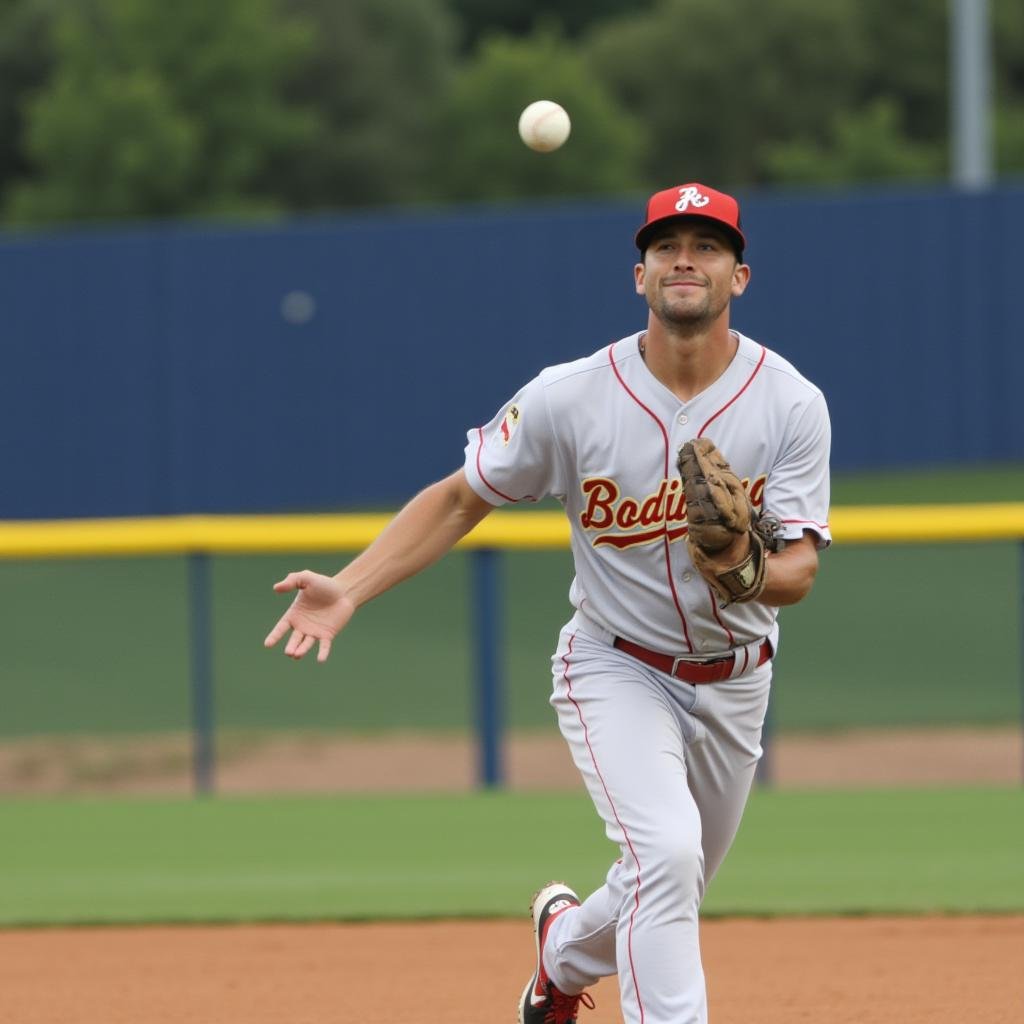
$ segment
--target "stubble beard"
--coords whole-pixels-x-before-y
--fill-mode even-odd
[[[729,301],[713,302],[713,295],[706,293],[703,301],[696,305],[684,306],[671,302],[662,295],[651,306],[655,316],[673,333],[687,335],[700,334],[719,318],[727,306]]]

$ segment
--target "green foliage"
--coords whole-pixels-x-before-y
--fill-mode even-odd
[[[29,172],[29,165],[21,151],[19,144],[24,131],[24,107],[29,96],[44,85],[51,72],[53,59],[50,43],[50,27],[54,6],[61,0],[0,0],[0,194],[11,179]]]
[[[837,0],[825,5],[813,0],[723,0],[711,6],[695,0],[662,0],[654,10],[597,26],[585,45],[599,76],[629,109],[641,112],[653,140],[644,169],[658,181],[692,176],[729,185],[756,183],[848,183],[866,181],[939,179],[945,175],[948,161],[949,77],[947,5],[930,0],[910,0],[895,6],[887,0]],[[1024,167],[1018,106],[1024,101],[1024,12],[1020,4],[999,0],[993,5],[998,168],[1005,173]]]
[[[79,83],[68,77],[58,79],[33,125],[32,148],[42,164],[56,171],[40,181],[16,189],[9,209],[14,222],[40,222],[137,214],[154,215],[178,211],[184,185],[197,163],[200,142],[194,125],[177,110],[159,78],[141,69],[116,76],[96,80],[86,99],[79,90]]]
[[[995,85],[997,93],[1006,98],[1024,99],[1024,6],[1017,0],[990,0],[993,36]]]
[[[434,178],[440,196],[457,200],[504,199],[526,196],[587,195],[635,190],[642,182],[639,166],[644,140],[636,121],[629,118],[573,49],[557,35],[545,30],[527,39],[493,37],[484,42],[475,57],[462,69],[450,92],[439,123]],[[523,145],[517,133],[518,116],[528,103],[539,98],[557,101],[570,110],[574,128],[566,145],[552,154],[537,154]]]
[[[569,37],[576,37],[592,25],[608,18],[638,11],[651,6],[654,0],[562,0],[554,5],[548,0],[449,0],[462,28],[463,44],[467,51],[475,49],[482,39],[495,34],[525,36],[542,27],[556,26]]]
[[[945,178],[949,145],[949,5],[943,0],[714,0],[568,0],[553,6],[538,0],[10,0],[0,0],[0,206],[9,222],[38,223],[68,220],[334,209],[375,204],[636,192],[690,176],[728,187],[758,184],[836,184]],[[1019,0],[991,0],[996,167],[1002,175],[1024,173],[1024,7]],[[525,103],[546,96],[564,102],[573,118],[574,132],[566,148],[553,155],[534,155],[519,143],[514,124]]]
[[[994,0],[992,7],[995,59],[993,88],[996,107],[994,128],[997,170],[1003,174],[1024,174],[1024,6],[1017,0]]]
[[[1024,174],[1024,99],[1020,99],[1011,104],[1004,105],[997,113],[994,128],[997,166],[1002,173]]]
[[[815,0],[778,0],[770,5],[757,0],[724,0],[710,5],[698,0],[663,0],[653,11],[598,27],[586,44],[587,55],[598,76],[649,130],[650,142],[643,170],[649,179],[660,182],[689,179],[707,180],[729,186],[769,179],[763,156],[766,145],[823,133],[835,111],[844,108],[850,100],[850,85],[864,75],[869,65],[868,46],[852,0],[838,0],[824,5]]]
[[[831,97],[829,109],[819,111],[791,135],[764,142],[759,151],[760,173],[766,181],[806,184],[849,184],[861,182],[936,180],[947,172],[948,72],[948,13],[946,5],[929,0],[905,0],[897,17],[889,0],[862,0],[845,15],[860,41],[861,54],[856,73],[843,84],[841,92]],[[821,52],[831,53],[831,41]]]
[[[39,174],[13,189],[7,212],[14,222],[38,223],[56,220],[208,213],[245,214],[270,204],[250,188],[271,154],[288,150],[312,132],[315,122],[307,112],[286,106],[278,96],[282,76],[309,46],[310,34],[302,26],[275,18],[274,0],[183,0],[163,6],[144,0],[95,0],[88,4],[65,4],[57,20],[54,42],[57,67],[46,88],[30,103],[26,149]]]
[[[432,191],[426,169],[438,109],[455,66],[456,26],[442,0],[299,0],[284,0],[286,11],[303,18],[316,29],[313,52],[290,73],[285,92],[291,101],[318,112],[322,128],[304,142],[299,152],[270,166],[265,185],[293,210],[410,201],[426,198]]]
[[[764,167],[773,180],[807,184],[844,184],[888,180],[913,180],[934,179],[944,171],[945,151],[940,145],[913,141],[904,129],[896,103],[889,98],[881,98],[857,111],[839,111],[832,120],[828,136],[824,142],[802,139],[765,148]]]
[[[945,148],[948,123],[949,94],[949,2],[933,0],[902,0],[898,6],[887,0],[859,0],[853,17],[859,24],[867,49],[868,62],[862,75],[848,83],[849,103],[870,107],[883,97],[896,111],[899,130],[909,140],[923,141]]]

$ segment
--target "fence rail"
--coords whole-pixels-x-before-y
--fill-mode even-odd
[[[361,550],[376,537],[390,519],[390,514],[323,514],[259,516],[185,516],[152,518],[25,521],[0,521],[0,559],[23,560],[181,555],[189,559],[189,603],[194,784],[198,793],[213,791],[215,770],[209,557],[218,555]],[[458,546],[472,551],[474,679],[478,740],[478,778],[481,786],[492,787],[502,784],[502,710],[504,698],[501,551],[566,549],[569,542],[569,526],[562,512],[498,510],[486,518]],[[1024,502],[1010,503],[848,506],[833,508],[829,520],[836,544],[902,544],[1013,541],[1024,542]],[[1024,582],[1024,543],[1020,543],[1020,578]],[[1024,600],[1020,604],[1021,632],[1024,637]]]
[[[0,522],[0,559],[135,556],[202,553],[211,554],[250,554],[295,551],[358,551],[371,542],[391,518],[390,514],[323,514],[317,515],[176,516],[147,518],[13,521]],[[830,526],[837,543],[916,543],[1024,539],[1024,502],[1011,503],[847,506],[832,509]],[[465,549],[555,549],[568,547],[569,527],[561,512],[498,511],[485,518],[458,546]]]

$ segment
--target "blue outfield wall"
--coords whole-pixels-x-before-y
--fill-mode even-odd
[[[644,325],[646,309],[632,285],[633,235],[644,202],[630,201],[394,212],[299,221],[272,227],[181,225],[0,236],[0,294],[3,344],[0,518],[307,510],[391,506],[461,463],[466,430],[482,421],[542,366],[580,356]],[[943,190],[805,194],[741,194],[753,276],[749,292],[734,306],[734,326],[782,352],[825,390],[832,408],[835,469],[1024,459],[1024,309],[1020,301],[1024,186],[969,195]],[[303,292],[316,302],[311,319],[293,323],[281,311],[286,295]]]

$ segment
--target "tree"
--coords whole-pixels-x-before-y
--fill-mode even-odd
[[[575,38],[591,26],[606,19],[650,7],[654,0],[561,0],[556,5],[547,0],[449,0],[462,29],[462,44],[466,52],[474,51],[482,40],[492,35],[529,36],[539,29],[547,28],[559,31],[569,38]]]
[[[910,140],[944,147],[949,124],[949,0],[903,0],[896,6],[889,0],[861,0],[854,13],[867,44],[868,61],[861,75],[851,83],[850,103],[869,106],[884,97],[895,110],[901,133]]]
[[[995,57],[994,64],[994,95],[996,110],[994,130],[997,168],[1001,174],[1024,174],[1024,8],[1018,0],[995,0],[992,9]]]
[[[556,34],[544,31],[530,38],[490,37],[455,79],[438,127],[434,178],[439,198],[462,200],[568,195],[579,196],[632,191],[646,186],[639,168],[644,135],[590,71],[577,53]],[[528,149],[519,139],[517,125],[522,108],[535,99],[551,99],[567,107],[573,122],[572,135],[561,150],[541,155]]]
[[[53,42],[57,68],[46,87],[30,105],[25,149],[38,174],[12,190],[7,208],[11,221],[36,223],[56,220],[196,214],[245,214],[274,208],[273,200],[254,186],[270,155],[293,148],[316,128],[310,112],[285,105],[279,97],[281,79],[309,47],[310,35],[300,24],[280,18],[274,0],[181,0],[169,5],[143,0],[94,0],[62,5]]]
[[[862,108],[836,113],[823,143],[803,139],[766,146],[765,169],[773,180],[807,184],[848,184],[889,180],[934,180],[942,175],[947,162],[945,151],[939,143],[916,142],[907,136],[896,102],[883,98]]]
[[[932,152],[930,177],[943,177],[949,165],[950,129],[950,5],[929,0],[907,0],[896,6],[888,0],[864,0],[858,11],[870,43],[871,62],[867,75],[857,85],[857,99],[869,105],[884,97],[898,126],[898,138],[892,138],[891,176],[900,177],[912,167],[901,159],[911,153]],[[993,121],[996,170],[1003,174],[1024,171],[1024,6],[1017,0],[992,0],[990,7],[990,39],[993,75]],[[885,157],[879,149],[876,171],[884,165]],[[850,180],[852,168],[844,176]]]
[[[266,174],[267,186],[294,210],[415,201],[430,193],[426,164],[434,133],[437,112],[454,68],[456,27],[442,0],[285,0],[285,9],[315,27],[314,49],[289,76],[285,93],[291,102],[317,111],[321,128],[300,150],[272,163]]]
[[[824,138],[835,112],[850,105],[857,83],[869,67],[868,43],[856,14],[857,0],[773,0],[720,0],[712,5],[699,0],[662,0],[651,12],[599,25],[584,41],[588,61],[623,106],[643,118],[651,142],[643,165],[647,178],[658,181],[705,179],[727,187],[770,179],[764,160],[766,148],[787,140]]]
[[[13,179],[28,173],[29,165],[20,148],[20,141],[24,133],[24,108],[29,97],[44,85],[52,69],[53,57],[50,44],[51,28],[55,5],[61,0],[0,0],[0,194]]]
[[[944,177],[949,144],[948,5],[944,0],[714,0],[567,0],[557,5],[535,0],[0,0],[0,207],[10,222],[221,214],[244,215],[412,202],[635,192],[682,178],[704,179],[727,188],[760,183],[838,183]],[[997,168],[1003,174],[1024,172],[1024,5],[1018,0],[992,0]],[[556,154],[536,155],[522,146],[514,129],[519,112],[530,100],[547,97],[563,101],[575,124],[568,144]]]

